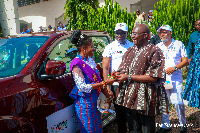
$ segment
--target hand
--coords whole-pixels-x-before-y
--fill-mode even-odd
[[[170,67],[166,69],[166,74],[171,75],[175,70],[175,68],[174,67]]]
[[[190,66],[190,63],[191,59],[188,59],[188,62]]]
[[[113,100],[106,99],[108,100],[104,103],[108,103],[109,107],[108,105],[108,110],[111,106],[111,102],[112,104]]]
[[[113,97],[114,97],[113,92],[111,90],[109,85],[108,84],[107,89],[108,93]]]
[[[119,74],[121,75],[117,75],[117,79],[119,83],[120,82],[127,81],[129,77],[129,75],[125,74]]]
[[[106,81],[107,83],[107,85],[111,85],[117,80],[115,79],[111,79],[109,76]]]

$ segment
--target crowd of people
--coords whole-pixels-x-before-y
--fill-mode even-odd
[[[56,31],[60,31],[67,30],[67,25],[63,25],[63,23],[62,22],[58,22],[58,23],[57,27],[54,27],[54,28],[50,25],[49,24],[47,28],[40,26],[38,32],[47,32]],[[32,28],[28,28],[24,27],[21,33],[22,34],[33,33],[34,32]]]
[[[115,41],[106,46],[103,53],[103,59],[102,63],[103,71],[103,79],[101,79],[94,60],[93,57],[95,49],[94,44],[91,39],[79,30],[74,31],[71,37],[71,42],[77,47],[79,54],[72,60],[70,68],[75,82],[75,85],[70,95],[74,100],[75,108],[78,120],[81,128],[81,132],[85,133],[94,132],[103,132],[102,127],[100,113],[97,107],[97,102],[99,95],[101,92],[106,96],[106,100],[109,106],[113,103],[115,109],[119,133],[126,133],[128,128],[130,133],[165,133],[171,131],[171,128],[169,118],[169,103],[171,103],[175,106],[177,114],[179,118],[180,128],[180,133],[186,133],[187,129],[185,113],[185,106],[183,99],[190,101],[188,106],[200,108],[199,98],[200,100],[199,91],[200,71],[198,66],[200,62],[199,47],[200,49],[200,19],[196,21],[195,26],[197,30],[190,37],[187,50],[182,42],[172,38],[173,29],[168,25],[163,25],[157,28],[157,35],[155,35],[153,39],[149,40],[150,30],[146,24],[138,23],[135,26],[132,30],[131,37],[133,42],[127,41],[128,27],[126,23],[117,23],[114,30],[115,34]],[[183,81],[181,69],[190,63],[189,72],[184,91],[182,85]],[[162,115],[162,127],[157,131],[155,131],[155,115]],[[152,11],[150,11],[148,16],[152,16]],[[148,17],[149,21],[152,21],[152,17]],[[139,12],[137,17],[140,19]],[[193,56],[191,60],[191,55]]]

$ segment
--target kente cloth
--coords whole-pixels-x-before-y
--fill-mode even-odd
[[[123,57],[122,62],[120,65],[119,70],[120,71],[124,72],[125,74],[138,75],[148,75],[152,77],[156,77],[159,78],[157,82],[153,83],[147,83],[132,81],[121,82],[117,91],[116,104],[124,106],[128,108],[137,110],[142,114],[149,116],[154,116],[158,114],[164,114],[168,113],[168,106],[166,93],[162,83],[163,82],[165,81],[164,58],[163,54],[160,48],[154,45],[150,44],[139,49],[135,46],[132,47],[127,50]]]
[[[97,89],[91,91],[91,93],[89,93],[81,92],[76,85],[75,85],[70,94],[70,98],[71,97],[74,99],[75,109],[77,117],[80,127],[80,132],[83,133],[99,133],[103,132],[102,128],[101,119],[101,115],[98,109],[97,108],[97,102],[99,94],[98,92],[97,94]],[[90,63],[87,58],[86,58],[79,55],[72,61],[70,68],[71,72],[73,70],[73,66],[76,65],[82,70],[85,82],[87,83],[85,84],[93,84],[98,81],[100,81],[102,80],[97,77],[101,74],[99,72],[94,65],[90,64]],[[94,74],[94,72],[96,76],[91,77],[90,73]]]
[[[194,52],[193,57],[190,63],[189,70],[185,86],[185,89],[182,96],[185,100],[189,101],[189,106],[192,107],[196,107],[200,109],[200,33],[196,31],[190,36],[190,40],[188,44],[189,45],[187,49],[189,54],[188,55],[189,57],[193,50]]]

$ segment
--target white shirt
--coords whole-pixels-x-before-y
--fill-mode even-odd
[[[131,47],[135,45],[131,42],[127,40],[126,41],[125,45],[121,44],[116,40],[114,41],[105,47],[104,51],[102,55],[104,56],[102,57],[110,57],[111,59],[110,65],[111,67],[111,72],[119,70],[118,69],[118,68],[122,61],[122,58],[124,54],[130,46]],[[115,82],[114,85],[117,85]]]
[[[182,56],[183,57],[187,57],[187,54],[184,44],[180,41],[172,39],[172,41],[168,48],[167,48],[163,42],[158,43],[157,45],[163,52],[165,59],[165,69],[169,68],[170,67],[174,67],[179,64],[181,63]],[[173,72],[172,75],[171,80],[173,81],[177,81],[181,82],[183,81],[182,76],[182,74],[181,69],[177,69],[179,70]]]
[[[135,45],[131,42],[127,40],[126,41],[125,45],[118,43],[118,41],[114,40],[116,41],[114,41],[105,47],[103,54],[103,57],[110,57],[111,59],[111,72],[116,71],[117,71],[118,68],[121,63],[122,59],[122,58],[124,54],[130,46],[131,47]]]

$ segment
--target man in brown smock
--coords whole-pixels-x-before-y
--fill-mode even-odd
[[[128,120],[129,132],[132,133],[132,132],[155,133],[155,115],[162,113],[164,114],[168,113],[167,110],[168,105],[167,103],[165,90],[161,85],[162,82],[164,82],[165,75],[164,64],[164,57],[162,52],[160,48],[154,45],[148,43],[148,39],[150,31],[147,25],[143,24],[140,24],[133,28],[131,36],[132,40],[135,45],[127,50],[123,57],[122,62],[119,67],[118,72],[115,72],[120,83],[117,93],[116,100],[116,104],[126,107],[126,111]]]

